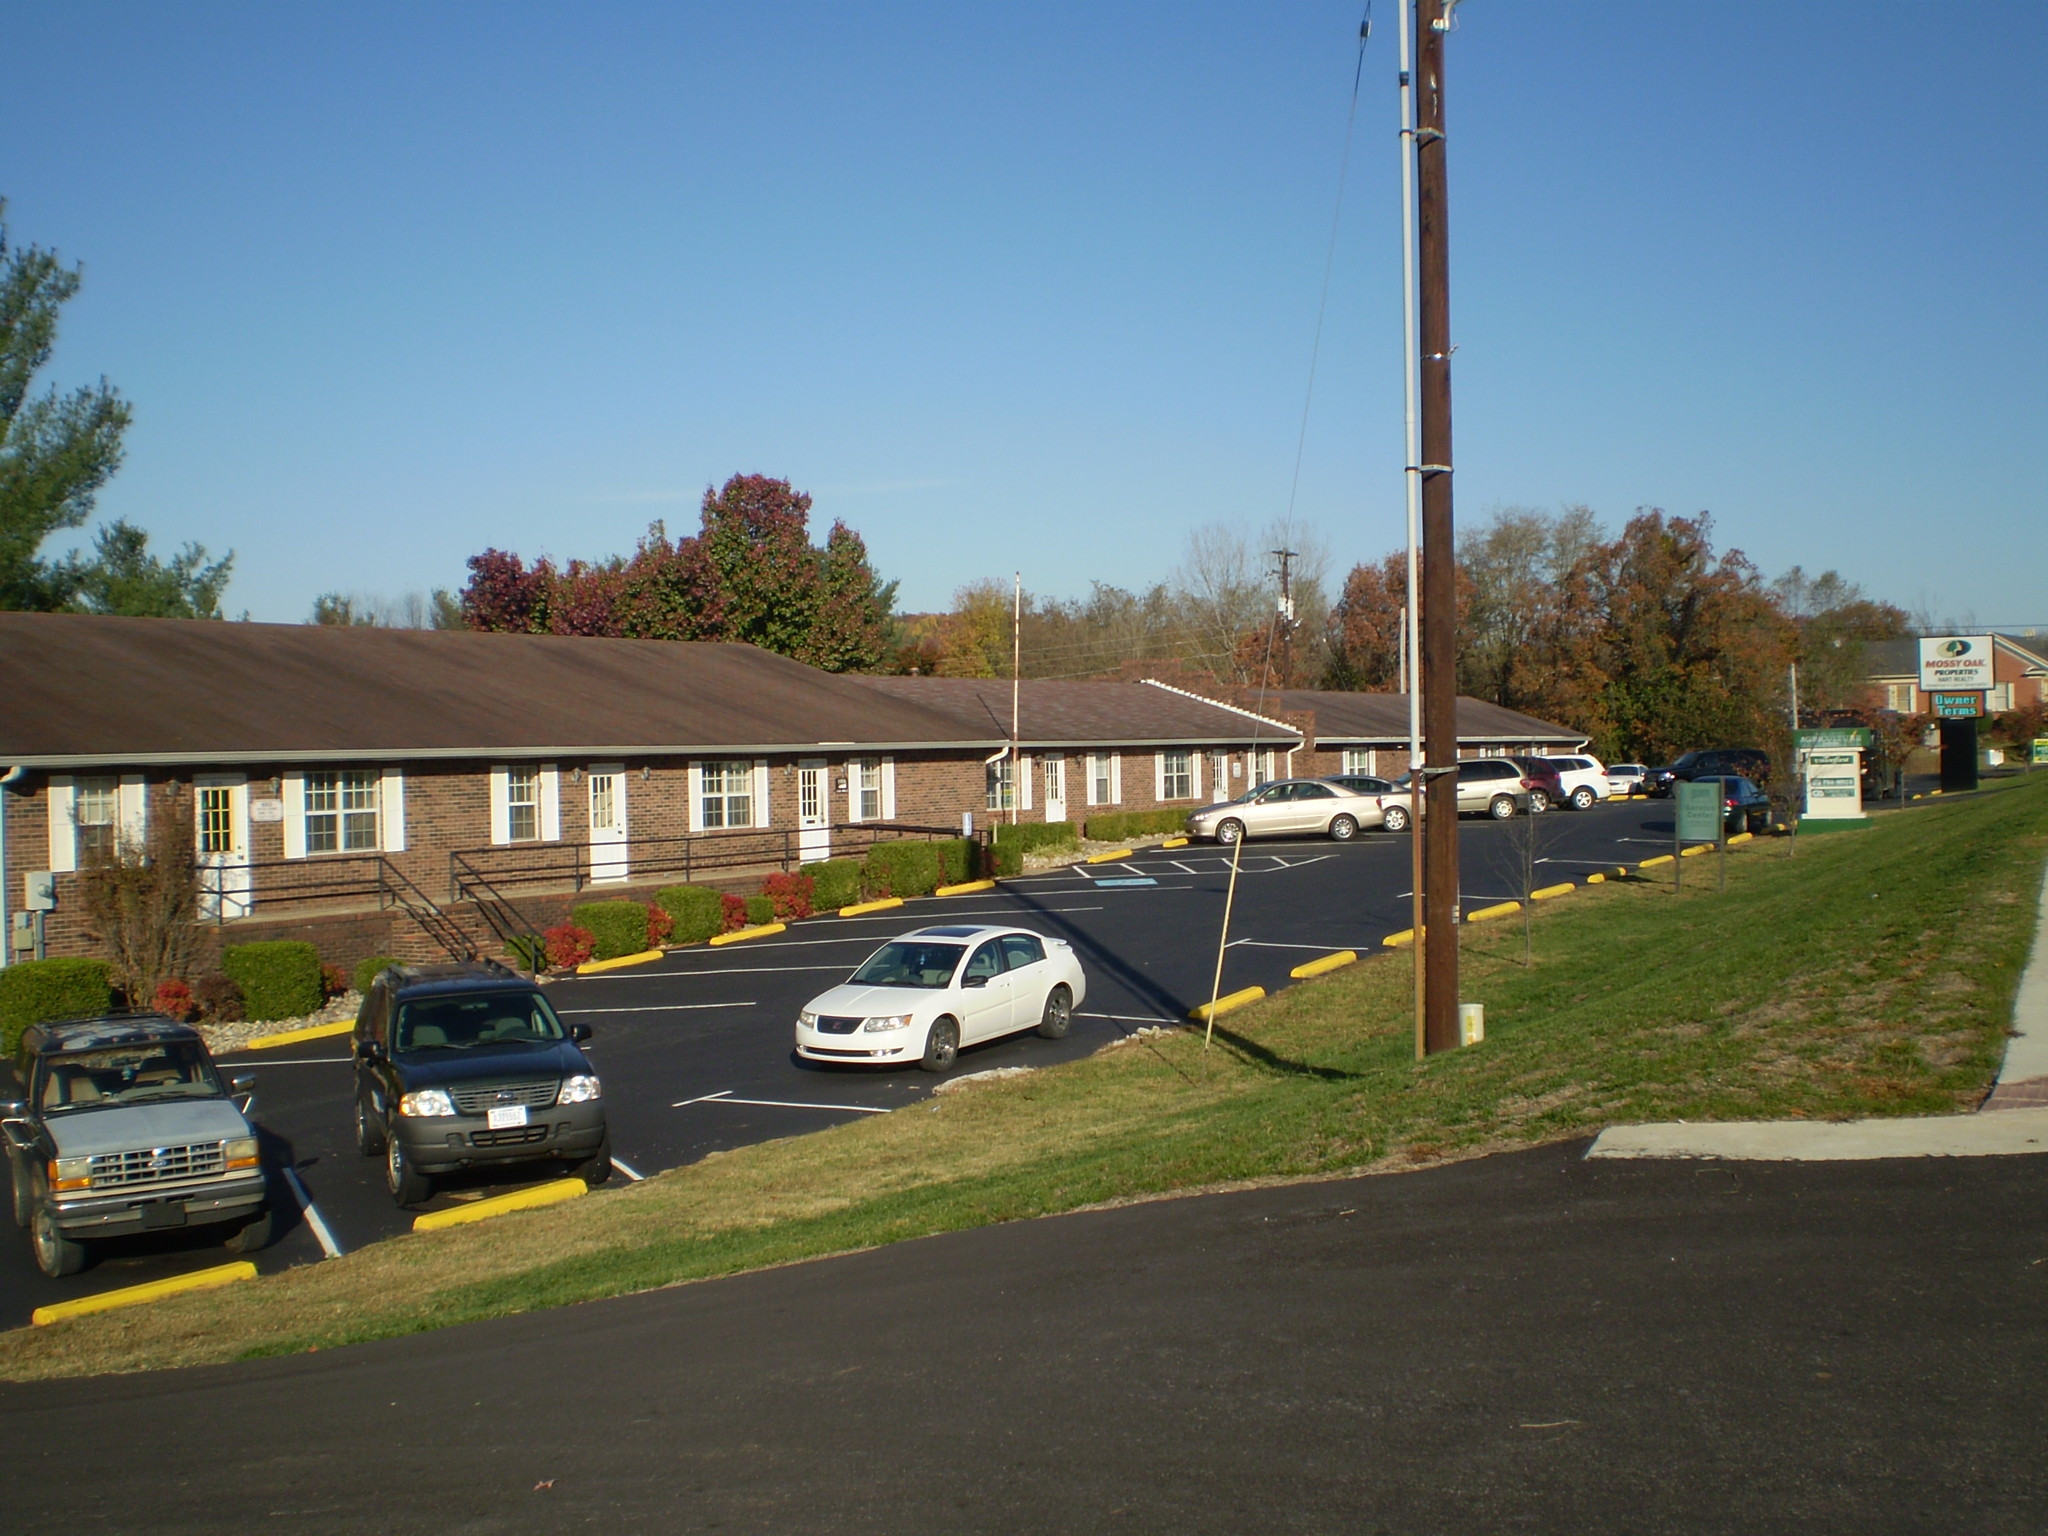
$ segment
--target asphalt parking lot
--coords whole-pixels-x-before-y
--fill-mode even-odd
[[[799,1061],[791,1050],[794,1014],[810,997],[841,980],[882,940],[948,919],[1013,923],[1068,939],[1079,952],[1089,988],[1067,1039],[1052,1043],[1030,1032],[963,1051],[953,1074],[1071,1060],[1146,1025],[1177,1021],[1209,997],[1229,852],[1200,844],[1007,881],[993,892],[925,900],[866,917],[813,919],[772,938],[716,949],[690,948],[643,967],[551,984],[548,992],[566,1021],[593,1027],[588,1053],[602,1076],[619,1178],[644,1176],[720,1150],[815,1130],[917,1102],[942,1079],[911,1069],[830,1068]],[[344,1038],[222,1057],[223,1066],[257,1075],[256,1115],[284,1205],[297,1210],[302,1189],[319,1221],[299,1216],[257,1262],[266,1271],[309,1262],[408,1230],[415,1212],[398,1210],[383,1188],[381,1163],[356,1153],[350,1116],[352,1074]],[[1409,927],[1410,855],[1407,837],[1368,833],[1351,843],[1281,839],[1245,845],[1221,990],[1286,987],[1291,967],[1330,950],[1377,951],[1385,934]],[[1669,851],[1671,803],[1638,800],[1499,823],[1469,817],[1460,827],[1466,910],[1517,896],[1528,857],[1537,887]],[[83,1275],[53,1282],[36,1271],[23,1233],[0,1245],[0,1326],[20,1326],[37,1305],[223,1263],[230,1257],[203,1231],[106,1243]],[[446,1181],[428,1208],[439,1208],[561,1174],[552,1165],[527,1165],[512,1182]]]

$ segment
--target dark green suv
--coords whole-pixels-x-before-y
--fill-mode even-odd
[[[376,978],[359,1012],[353,1038],[356,1083],[355,1118],[359,1150],[385,1159],[387,1186],[399,1206],[416,1206],[431,1197],[433,1176],[463,1170],[542,1161],[566,1161],[593,1186],[609,1178],[611,1153],[599,1078],[578,1044],[591,1038],[587,1026],[564,1026],[537,985],[500,964],[487,961],[389,967]]]

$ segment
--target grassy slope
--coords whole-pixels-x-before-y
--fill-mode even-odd
[[[966,1086],[927,1105],[811,1136],[736,1150],[622,1190],[476,1227],[398,1240],[248,1285],[0,1337],[0,1376],[20,1378],[231,1359],[386,1336],[1095,1203],[1241,1181],[1396,1168],[1638,1120],[1949,1113],[1975,1105],[1994,1072],[2027,944],[2048,835],[2048,776],[1993,794],[1885,818],[1871,831],[1752,847],[1731,856],[1727,894],[1713,891],[1711,859],[1690,860],[1682,896],[1663,877],[1587,889],[1538,910],[1534,967],[1524,967],[1519,921],[1465,929],[1464,996],[1486,1001],[1489,1038],[1481,1048],[1414,1063],[1406,955],[1369,962],[1226,1018],[1206,1056],[1198,1032],[1149,1037],[1046,1072]]]

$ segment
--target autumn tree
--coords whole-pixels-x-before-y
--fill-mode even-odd
[[[1901,607],[1867,598],[1860,587],[1831,570],[1812,578],[1797,564],[1770,586],[1773,600],[1793,629],[1793,658],[1799,664],[1801,707],[1827,711],[1850,704],[1868,673],[1866,649],[1873,642],[1905,638],[1910,632],[1908,616]]]

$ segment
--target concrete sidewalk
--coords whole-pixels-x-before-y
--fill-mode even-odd
[[[1598,1137],[1587,1155],[1596,1158],[1713,1158],[1743,1160],[1852,1160],[1907,1157],[1974,1157],[2048,1153],[2048,878],[2044,878],[2032,951],[2015,996],[2012,1034],[1992,1091],[1975,1115],[1871,1120],[1843,1123],[1802,1121],[1651,1124],[1610,1128]]]

